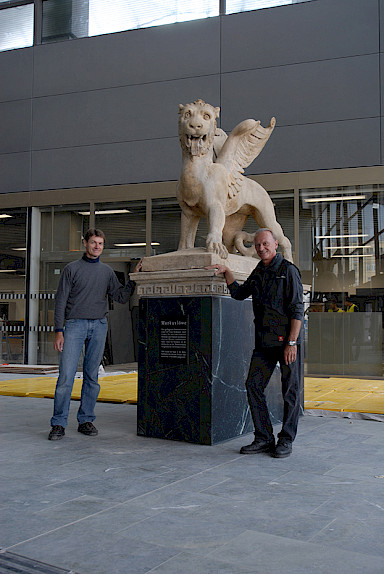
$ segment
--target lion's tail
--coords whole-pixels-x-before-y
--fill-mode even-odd
[[[254,257],[256,254],[256,250],[254,244],[254,234],[251,234],[244,231],[238,231],[235,235],[234,240],[234,244],[238,252],[244,256],[249,257]],[[252,243],[252,246],[248,247],[244,245],[245,242]]]

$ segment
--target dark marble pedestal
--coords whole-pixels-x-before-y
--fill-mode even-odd
[[[211,445],[254,431],[248,406],[245,384],[254,343],[254,331],[252,305],[251,300],[239,302],[225,296],[142,297],[140,301],[138,401],[138,435]],[[283,410],[281,396],[280,373],[277,368],[267,388],[267,397],[273,424],[280,422]]]

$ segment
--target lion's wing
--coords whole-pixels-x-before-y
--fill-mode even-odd
[[[218,157],[221,151],[224,144],[228,137],[226,133],[220,128],[216,128],[216,130],[213,144],[215,157]]]
[[[237,125],[227,138],[215,162],[225,166],[229,173],[229,185],[228,194],[230,198],[234,197],[240,190],[242,185],[244,169],[249,166],[260,153],[268,140],[277,122],[273,116],[269,125],[266,129],[259,122],[252,119],[245,120]]]

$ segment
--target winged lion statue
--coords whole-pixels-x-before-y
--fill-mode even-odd
[[[276,122],[274,117],[267,128],[262,127],[259,120],[247,119],[238,124],[228,136],[215,124],[221,110],[199,99],[191,103],[179,106],[179,137],[182,150],[182,164],[177,193],[177,197],[182,211],[179,250],[193,248],[200,217],[206,217],[208,222],[208,232],[206,240],[207,251],[216,253],[225,260],[229,253],[239,253],[245,256],[252,256],[256,253],[254,247],[246,247],[244,242],[253,242],[253,235],[242,230],[249,216],[253,217],[259,227],[271,229],[279,243],[284,257],[292,262],[291,244],[276,219],[274,206],[270,197],[265,189],[255,181],[243,175],[245,170],[261,152],[274,129]]]

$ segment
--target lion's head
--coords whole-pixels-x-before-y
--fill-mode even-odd
[[[179,138],[183,151],[194,156],[198,156],[205,155],[212,147],[216,129],[216,120],[219,116],[220,108],[212,106],[199,99],[191,103],[185,105],[179,104]]]

